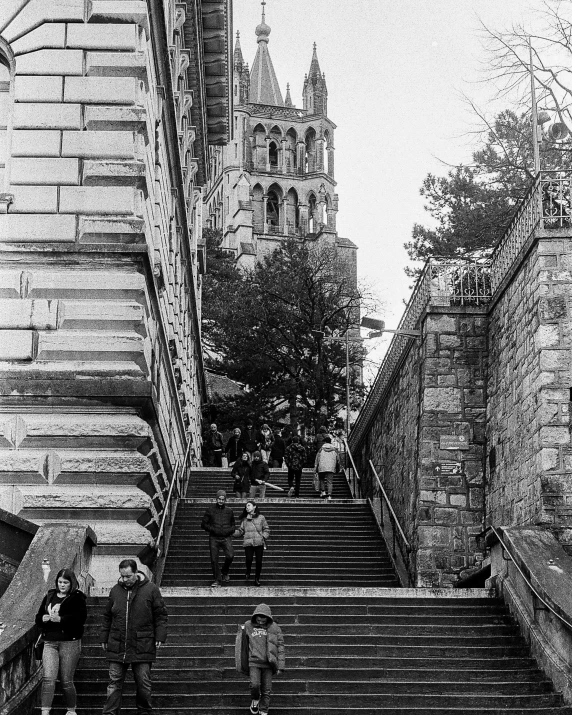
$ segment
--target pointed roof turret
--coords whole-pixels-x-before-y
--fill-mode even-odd
[[[244,61],[241,48],[240,41],[240,33],[241,32],[237,31],[236,36],[236,40],[234,52],[234,67],[237,69],[243,69]]]
[[[313,52],[309,74],[309,78],[321,77],[321,72],[317,55],[317,46],[314,41],[313,48]]]
[[[287,87],[286,95],[284,103],[286,107],[292,107],[293,105],[290,92],[290,86],[288,82]]]
[[[265,8],[266,0],[262,0],[262,21],[256,28],[255,32],[257,36],[258,48],[252,68],[250,82],[250,102],[278,106],[284,106],[284,103],[268,49],[269,37],[271,29],[265,22]]]

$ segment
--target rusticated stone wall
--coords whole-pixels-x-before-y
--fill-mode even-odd
[[[484,514],[483,471],[487,345],[487,320],[484,308],[430,307],[421,320],[421,339],[410,345],[385,394],[363,442],[355,450],[370,496],[374,493],[367,461],[371,458],[383,479],[384,486],[412,548],[410,571],[417,586],[450,586],[476,566],[483,557],[475,536],[482,531]],[[461,439],[462,449],[443,449],[442,438]]]
[[[200,458],[200,407],[205,394],[201,353],[198,248],[201,237],[201,182],[205,182],[208,125],[203,64],[205,47],[196,41],[226,21],[222,2],[219,18],[203,27],[202,13],[212,12],[212,2],[197,10],[172,0],[157,5],[142,2],[32,0],[24,3],[0,3],[0,62],[10,70],[10,92],[0,98],[0,166],[6,166],[0,190],[0,505],[38,523],[67,519],[92,525],[98,537],[94,570],[101,586],[106,573],[113,583],[118,558],[134,555],[158,530],[174,465],[184,455],[189,442],[192,462]],[[224,127],[225,96],[216,94],[220,127]]]
[[[489,481],[487,503],[487,522],[496,526],[541,524],[554,528],[566,544],[572,541],[568,527],[570,507],[572,503],[572,452],[570,444],[569,415],[572,357],[572,239],[544,230],[490,312],[490,332],[491,360],[488,412]]]

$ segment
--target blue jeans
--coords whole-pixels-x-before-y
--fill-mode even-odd
[[[76,691],[73,680],[74,673],[78,662],[81,650],[81,640],[71,641],[45,641],[42,660],[43,670],[43,676],[41,692],[41,708],[51,708],[54,696],[56,679],[59,671],[62,690],[66,707],[70,710],[75,710],[77,702]]]
[[[320,490],[323,492],[327,492],[327,496],[332,496],[333,490],[333,482],[334,472],[320,472],[319,474]]]
[[[121,707],[124,679],[130,664],[112,661],[109,664],[109,683],[107,689],[107,699],[103,709],[103,715],[119,715]],[[152,714],[151,693],[151,662],[138,662],[131,664],[135,682],[137,715],[148,715]]]
[[[249,665],[251,695],[252,699],[259,700],[259,710],[263,712],[268,712],[270,703],[270,697],[272,693],[272,672],[271,668],[261,666]]]

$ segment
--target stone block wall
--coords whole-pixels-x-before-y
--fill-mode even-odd
[[[201,96],[200,75],[188,73],[189,49],[185,45],[185,22],[197,22],[175,1],[163,3],[162,29],[170,46],[158,48],[145,1],[35,0],[25,3],[0,3],[0,50],[11,71],[11,93],[1,138],[5,147],[5,182],[0,190],[0,504],[34,521],[77,520],[92,525],[98,537],[97,557],[132,556],[158,529],[173,468],[191,440],[191,460],[199,460],[201,403],[205,394],[200,342],[197,246],[201,236],[201,188],[194,183],[202,155],[190,117],[194,96]],[[157,65],[167,57],[171,84],[167,93]]]
[[[421,586],[450,586],[482,560],[482,552],[475,538],[483,529],[484,505],[483,460],[485,429],[487,342],[487,320],[485,310],[478,308],[432,308],[424,323],[422,399],[420,425],[419,497],[417,507],[417,583]],[[463,449],[443,449],[442,437],[458,437]]]
[[[477,566],[482,558],[482,551],[475,538],[483,529],[484,508],[483,459],[484,454],[487,345],[487,317],[484,308],[429,307],[421,320],[421,339],[410,345],[396,370],[362,443],[353,447],[358,459],[360,472],[370,484],[368,458],[373,461],[412,548],[410,572],[416,586],[450,586]],[[443,438],[461,439],[463,449],[444,449]]]
[[[487,522],[496,526],[540,524],[556,529],[565,543],[571,542],[569,510],[572,503],[572,488],[569,483],[572,472],[569,419],[572,334],[571,306],[572,302],[572,238],[550,231],[542,231],[490,313],[491,360],[488,413],[489,484],[487,500]]]

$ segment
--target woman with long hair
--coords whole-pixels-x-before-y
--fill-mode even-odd
[[[35,618],[36,625],[41,629],[44,645],[42,660],[43,672],[41,695],[41,715],[49,715],[53,700],[56,680],[59,672],[60,681],[67,710],[66,715],[75,715],[77,696],[73,680],[75,671],[81,653],[81,640],[87,615],[86,597],[79,589],[76,576],[71,569],[61,569],[57,574],[55,580],[55,588],[49,590],[42,602]]]
[[[246,565],[246,580],[250,580],[253,561],[255,557],[255,586],[260,586],[260,578],[262,567],[263,553],[266,546],[266,542],[270,535],[270,530],[266,519],[259,511],[258,507],[253,499],[249,499],[246,503],[245,507],[240,517],[240,525],[233,536],[238,537],[243,537],[243,546],[245,551]]]

